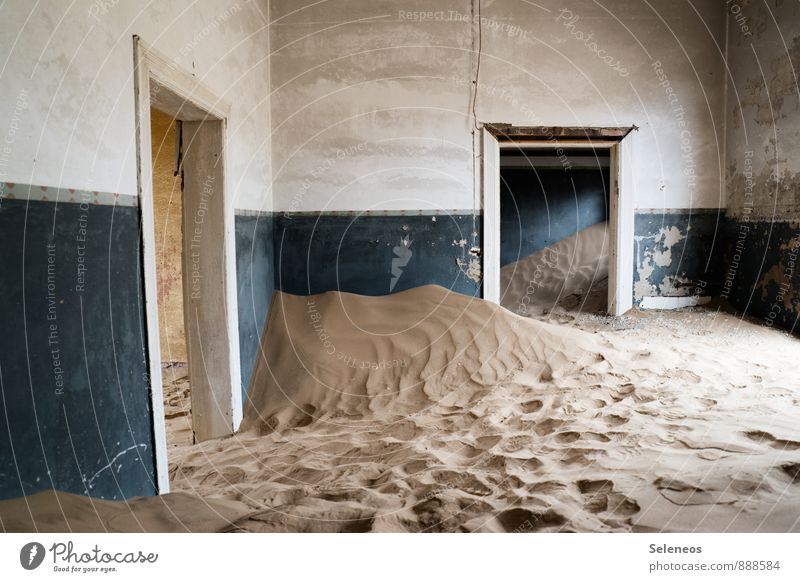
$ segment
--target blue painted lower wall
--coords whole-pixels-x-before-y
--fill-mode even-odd
[[[634,303],[638,305],[645,296],[715,296],[720,292],[725,266],[724,255],[726,247],[726,236],[724,211],[713,209],[689,209],[670,212],[637,213],[634,222]]]
[[[246,399],[251,375],[259,352],[259,345],[274,288],[274,262],[273,243],[274,217],[270,212],[258,215],[236,215],[235,220],[237,272],[239,335],[243,401]]]
[[[277,215],[274,236],[276,288],[293,294],[308,295],[333,290],[366,295],[384,295],[427,284],[436,284],[466,295],[480,296],[481,284],[468,275],[471,260],[480,264],[480,258],[470,255],[470,247],[481,240],[481,216],[467,213],[432,215],[345,215],[330,213]]]
[[[547,169],[534,172],[529,169],[510,169],[502,168],[501,173],[500,227],[501,231],[501,266],[515,262],[535,252],[543,249],[597,223],[606,221],[608,216],[609,184],[608,169],[579,170]]]
[[[155,493],[154,458],[145,345],[140,254],[139,208],[5,199],[0,202],[0,322],[0,393],[0,497],[7,498],[51,488],[112,499]]]
[[[800,313],[800,222],[776,222],[763,220],[731,219],[727,226],[726,268],[720,295],[740,312],[761,319],[765,325],[797,332]]]

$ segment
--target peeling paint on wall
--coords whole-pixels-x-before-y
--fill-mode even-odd
[[[634,286],[634,298],[639,301],[644,297],[654,295],[662,296],[685,295],[674,291],[686,285],[680,285],[686,278],[665,274],[659,283],[655,277],[671,267],[673,259],[672,252],[673,247],[686,237],[677,226],[662,227],[655,234],[641,235],[634,236],[637,279]],[[687,230],[692,227],[688,225]]]
[[[743,3],[742,12],[753,30],[753,39],[737,34],[732,35],[728,46],[729,66],[731,72],[727,126],[727,214],[730,218],[725,281],[722,296],[741,312],[760,318],[765,325],[794,330],[800,314],[800,277],[796,268],[800,246],[800,159],[800,97],[797,91],[797,73],[800,69],[800,2],[766,1]]]
[[[680,213],[656,214],[637,214],[635,221],[634,250],[634,300],[637,305],[646,297],[710,295],[719,288],[721,277],[721,262],[716,257],[721,254],[721,247],[714,245],[715,235],[722,221],[718,211],[706,212],[688,210]]]
[[[741,221],[732,221],[728,229],[746,232],[746,237],[738,237],[736,246],[729,250],[727,260],[729,266],[724,296],[737,308],[747,314],[761,319],[764,325],[794,330],[800,315],[800,239],[800,222],[783,222],[757,221],[743,227]],[[727,239],[733,239],[736,235],[730,234]]]
[[[753,39],[734,35],[728,46],[728,62],[731,73],[729,87],[726,176],[728,216],[744,218],[787,221],[800,218],[800,143],[800,97],[797,85],[797,73],[800,69],[800,2],[763,1],[743,4],[742,13],[754,30]]]
[[[481,284],[482,274],[481,263],[479,259],[475,258],[470,259],[467,261],[459,257],[456,258],[456,263],[463,274],[468,278],[476,283]]]

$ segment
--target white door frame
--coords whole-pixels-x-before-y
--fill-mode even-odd
[[[608,303],[608,313],[617,317],[633,307],[633,221],[634,217],[632,167],[632,135],[618,141],[600,138],[584,139],[533,139],[521,137],[501,141],[484,125],[482,142],[483,224],[483,298],[496,303],[500,303],[500,149],[551,149],[558,147],[574,149],[589,148],[610,150],[610,192],[609,227],[610,233]]]
[[[230,107],[189,74],[134,35],[134,88],[136,124],[137,180],[141,216],[146,336],[154,443],[156,484],[159,495],[169,491],[168,461],[161,372],[161,355],[158,319],[158,307],[151,142],[150,110],[152,106],[178,119],[189,121],[221,121],[223,136],[223,152],[226,151],[224,135]],[[223,249],[226,322],[225,327],[230,343],[228,374],[231,386],[223,387],[224,397],[220,403],[229,421],[229,434],[238,429],[242,416],[241,377],[239,351],[234,217],[229,173],[223,170],[223,229]]]

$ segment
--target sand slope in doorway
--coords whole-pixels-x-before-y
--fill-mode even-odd
[[[586,312],[605,311],[607,303],[609,240],[608,223],[601,222],[576,233],[546,248],[501,268],[501,305],[519,315],[538,316],[559,306],[572,310]]]

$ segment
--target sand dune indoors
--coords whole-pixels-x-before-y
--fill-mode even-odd
[[[800,518],[800,442],[796,425],[799,373],[791,355],[797,340],[727,315],[698,309],[672,313],[633,313],[608,326],[601,319],[581,316],[570,325],[554,325],[516,315],[490,303],[428,286],[385,297],[366,297],[334,292],[305,298],[276,292],[242,430],[233,437],[171,448],[171,496],[121,503],[42,493],[34,517],[41,530],[71,521],[74,530],[155,531],[508,531],[797,531]],[[0,515],[5,529],[32,531],[27,500],[0,501]],[[713,349],[713,360],[697,355]],[[668,337],[671,348],[656,347]]]
[[[800,447],[795,420],[800,400],[795,391],[799,374],[788,353],[797,341],[726,315],[706,311],[628,316],[622,330],[595,326],[593,332],[523,318],[487,302],[429,286],[386,297],[364,297],[334,292],[306,298],[276,293],[243,427],[237,437],[176,449],[171,472],[174,489],[243,502],[253,512],[236,526],[255,531],[784,531],[798,529]],[[655,348],[654,336],[670,337],[670,348]],[[714,347],[715,359],[700,359],[697,354]]]

